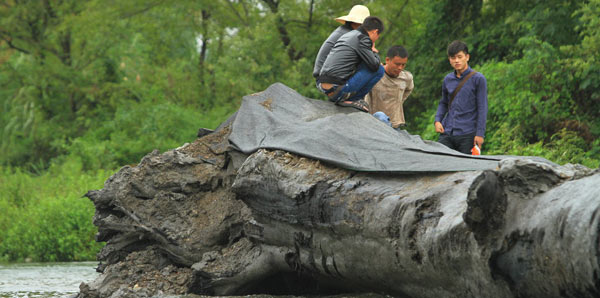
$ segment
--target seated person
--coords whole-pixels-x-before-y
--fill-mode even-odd
[[[365,19],[363,23],[357,30],[353,30],[340,37],[326,58],[317,81],[317,86],[319,90],[327,95],[330,101],[334,102],[338,105],[353,107],[365,112],[369,112],[368,104],[362,99],[383,76],[384,70],[374,44],[384,29],[383,22],[377,17],[370,16]]]

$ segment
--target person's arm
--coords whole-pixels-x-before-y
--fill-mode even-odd
[[[435,125],[436,132],[440,133],[444,133],[444,129],[441,123],[441,122],[448,111],[448,100],[449,102],[448,93],[445,84],[445,79],[442,85],[442,97],[439,102],[435,118],[434,126]]]
[[[414,83],[412,74],[409,74],[409,79],[408,86],[405,90],[403,94],[402,102],[406,101],[406,100],[408,97],[412,92],[414,88]]]
[[[377,53],[373,52],[372,48],[373,44],[367,35],[367,37],[360,38],[357,52],[360,58],[366,65],[368,69],[374,72],[378,70],[381,65],[380,59]]]
[[[370,106],[372,106],[371,98],[373,91],[372,89],[367,95],[365,95],[364,99],[366,103]]]
[[[482,74],[482,76],[478,77],[476,97],[477,110],[476,137],[473,143],[477,144],[481,148],[484,140],[486,127],[487,115],[488,108],[487,95],[487,83],[485,78]]]

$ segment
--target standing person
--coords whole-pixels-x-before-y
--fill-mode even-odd
[[[366,17],[370,16],[369,10],[366,6],[360,5],[353,6],[348,15],[337,18],[334,20],[343,24],[334,30],[320,48],[315,61],[313,71],[313,77],[316,79],[319,75],[322,67],[329,53],[339,38],[346,33],[358,28],[363,22]]]
[[[480,149],[484,142],[487,114],[487,82],[484,76],[469,67],[468,62],[470,58],[467,45],[461,41],[453,41],[447,48],[448,59],[454,70],[445,77],[442,86],[442,97],[439,103],[434,123],[436,132],[440,133],[439,142],[450,148],[469,155],[476,144]]]
[[[346,106],[355,108],[365,112],[369,111],[368,104],[362,99],[383,76],[384,70],[374,44],[384,29],[383,23],[378,17],[368,16],[357,30],[353,30],[340,37],[328,55],[317,79],[317,88],[328,96],[329,100],[341,106]]]
[[[382,112],[389,116],[393,128],[397,130],[403,129],[406,125],[403,108],[403,104],[414,89],[413,75],[405,69],[408,59],[408,54],[405,48],[399,45],[396,45],[389,48],[385,60],[386,62],[384,66],[385,74],[381,79],[373,88],[365,98],[370,108],[371,113]]]

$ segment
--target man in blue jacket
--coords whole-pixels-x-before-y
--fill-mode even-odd
[[[487,115],[487,85],[486,78],[481,74],[471,69],[468,64],[470,56],[467,45],[461,41],[454,41],[448,45],[447,51],[449,62],[455,70],[445,76],[442,86],[442,97],[439,103],[434,123],[436,132],[440,133],[439,142],[450,148],[466,154],[471,154],[471,150],[476,144],[480,149],[484,141]],[[464,81],[458,92],[454,92],[461,86],[461,81]]]
[[[378,17],[368,16],[360,27],[345,34],[339,38],[325,60],[317,80],[317,88],[328,96],[329,100],[334,102],[338,105],[353,107],[365,112],[369,112],[368,105],[363,99],[384,74],[384,70],[374,44],[384,29],[383,23]]]

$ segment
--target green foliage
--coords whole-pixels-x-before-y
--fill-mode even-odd
[[[558,52],[549,44],[526,38],[521,43],[528,43],[526,52],[523,58],[512,63],[496,62],[482,66],[479,70],[488,77],[489,119],[489,130],[495,131],[495,125],[506,123],[517,128],[524,138],[533,142],[549,137],[548,130],[555,120],[568,118],[570,97],[565,86],[568,82],[565,77],[561,75],[560,65],[555,63]]]
[[[561,60],[562,53],[551,45],[530,37],[525,37],[518,42],[525,49],[523,57],[510,63],[502,62],[490,62],[478,68],[488,78],[488,134],[486,146],[491,154],[535,155],[544,157],[559,163],[580,163],[592,167],[597,167],[600,156],[595,148],[597,140],[588,128],[594,125],[588,111],[581,109],[572,96],[574,87],[571,76],[566,75]]]
[[[600,0],[591,0],[581,5],[581,8],[572,15],[575,16],[580,16],[581,24],[578,28],[581,32],[580,36],[582,40],[581,44],[573,45],[566,45],[561,47],[561,51],[566,57],[563,62],[566,71],[568,71],[575,86],[573,93],[573,97],[578,107],[585,111],[590,116],[590,120],[594,120],[600,118],[600,62],[597,57],[600,50]],[[597,136],[600,131],[597,122],[594,129]]]
[[[69,153],[68,158],[77,158],[82,161],[84,170],[91,171],[98,169],[114,169],[125,164],[137,162],[146,154],[155,149],[164,151],[178,147],[184,143],[194,141],[198,127],[216,127],[224,116],[222,110],[215,109],[209,114],[203,114],[195,110],[187,109],[181,106],[166,102],[161,104],[145,103],[132,103],[119,107],[115,113],[113,121],[105,122],[99,127],[90,131],[83,136],[74,140],[66,149]]]
[[[541,0],[527,1],[511,0],[505,1],[491,0],[484,1],[481,12],[482,16],[477,22],[478,30],[474,31],[472,35],[466,38],[471,44],[477,55],[476,62],[487,60],[494,60],[498,61],[505,60],[510,61],[521,58],[524,49],[523,44],[516,44],[521,37],[534,37],[555,47],[568,44],[574,44],[579,41],[577,30],[579,19],[572,16],[582,1]]]
[[[52,166],[42,175],[36,175],[24,172],[18,169],[0,168],[0,207],[2,207],[2,217],[0,217],[0,260],[9,261],[21,261],[28,259],[35,261],[56,261],[93,260],[101,245],[95,242],[94,237],[97,230],[91,223],[94,212],[93,204],[87,199],[81,197],[87,190],[100,188],[104,180],[108,179],[109,172],[100,170],[93,174],[83,172],[81,162],[75,159],[71,159],[59,165]]]

